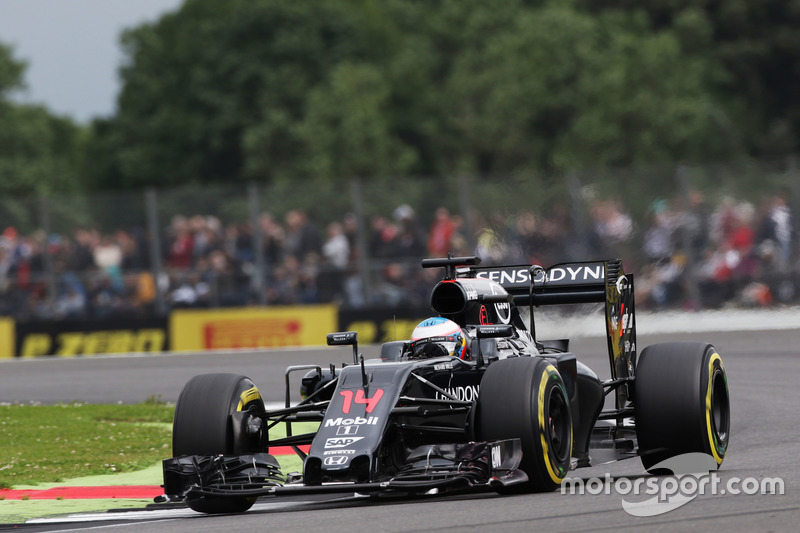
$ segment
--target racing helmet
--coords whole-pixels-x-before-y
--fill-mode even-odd
[[[445,356],[454,356],[463,359],[467,359],[467,337],[460,326],[451,320],[441,317],[431,317],[420,322],[412,332],[410,357],[417,358],[427,358]]]

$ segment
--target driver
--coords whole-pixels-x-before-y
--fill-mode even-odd
[[[457,323],[442,317],[431,317],[418,324],[412,333],[411,341],[411,358],[428,358],[446,356],[454,356],[464,360],[469,359],[468,348],[468,336]]]

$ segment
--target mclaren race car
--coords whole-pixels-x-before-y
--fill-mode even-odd
[[[259,497],[309,493],[426,494],[485,489],[506,493],[554,491],[571,469],[638,456],[647,470],[676,455],[697,451],[712,456],[719,467],[725,456],[729,439],[730,417],[727,381],[721,356],[711,344],[691,342],[659,343],[637,352],[632,274],[623,274],[620,260],[560,264],[547,268],[536,266],[481,267],[477,256],[422,260],[422,268],[444,268],[444,276],[431,292],[431,310],[444,321],[460,330],[382,344],[379,359],[366,360],[359,354],[356,332],[330,333],[327,344],[352,346],[353,362],[342,366],[290,366],[286,371],[286,407],[267,411],[257,386],[244,375],[208,374],[191,378],[180,394],[174,416],[173,457],[163,462],[164,493],[157,501],[185,501],[191,509],[206,513],[243,512]],[[534,310],[545,305],[603,302],[611,379],[603,380],[569,351],[568,341],[537,338]],[[274,446],[290,446],[303,460],[302,473],[284,473],[268,449]],[[301,375],[301,402],[290,402],[290,377]],[[291,429],[301,422],[315,422],[315,431],[296,434]],[[270,430],[278,424],[286,425],[286,436],[272,439]],[[434,344],[450,344],[450,348],[434,349]]]

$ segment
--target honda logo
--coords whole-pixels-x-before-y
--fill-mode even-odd
[[[349,458],[346,456],[331,456],[325,458],[323,462],[325,466],[341,466],[347,463]]]

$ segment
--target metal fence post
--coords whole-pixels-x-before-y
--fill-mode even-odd
[[[252,227],[254,262],[254,271],[251,280],[251,288],[256,294],[258,306],[266,306],[265,279],[265,268],[264,245],[260,222],[259,190],[257,184],[252,183],[248,185],[247,195]]]
[[[40,224],[45,236],[43,255],[43,259],[48,288],[47,293],[48,302],[48,307],[52,308],[58,295],[57,292],[56,279],[53,266],[53,260],[48,243],[51,234],[48,198],[46,194],[39,195],[39,212]]]
[[[787,173],[788,177],[787,181],[790,185],[788,186],[790,197],[788,200],[790,210],[793,216],[794,226],[794,248],[800,247],[800,176],[798,176],[798,155],[793,155],[788,158]]]
[[[476,235],[479,229],[474,227],[475,225],[471,200],[471,180],[466,176],[461,175],[458,179],[458,184],[460,208],[464,222],[467,244],[470,250],[476,251]]]
[[[701,290],[700,292],[697,279],[697,267],[699,259],[694,252],[688,228],[685,225],[686,220],[682,220],[679,227],[680,237],[680,244],[683,249],[687,259],[687,266],[686,275],[684,278],[687,282],[687,287],[688,295],[692,302],[695,308],[702,308],[703,306]],[[688,171],[684,165],[680,164],[676,167],[675,175],[680,197],[683,199],[684,217],[690,216],[691,204],[691,194]]]
[[[588,237],[584,215],[584,211],[583,200],[581,191],[582,185],[576,173],[572,172],[569,176],[568,181],[568,187],[571,205],[571,216],[575,238],[577,245],[576,255],[582,259],[586,259],[588,254],[589,246]]]
[[[360,182],[356,179],[352,179],[350,185],[353,210],[356,216],[357,222],[358,267],[360,271],[362,301],[367,303],[370,292],[370,264],[367,247],[367,237],[363,204],[363,200]]]
[[[151,273],[153,277],[156,291],[155,299],[156,309],[156,313],[160,316],[166,315],[167,309],[164,293],[164,289],[161,282],[163,275],[163,270],[161,258],[161,252],[162,248],[160,228],[158,219],[157,204],[157,194],[155,188],[148,188],[145,192],[145,206],[147,222],[147,231],[149,235],[150,255],[151,260],[150,263]]]

